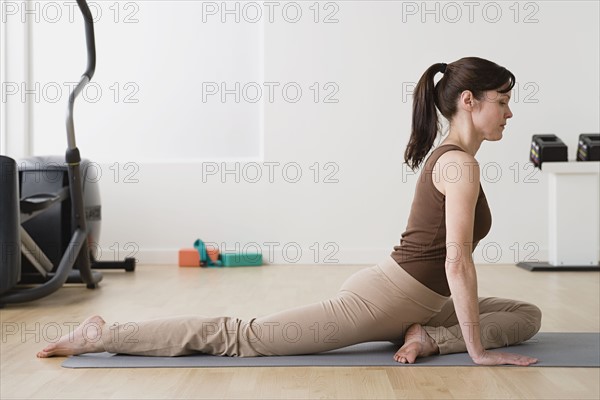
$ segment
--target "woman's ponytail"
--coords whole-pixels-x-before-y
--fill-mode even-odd
[[[440,128],[436,107],[438,102],[435,90],[434,79],[435,73],[446,71],[447,65],[443,63],[439,63],[433,65],[427,69],[420,79],[416,86],[413,96],[413,105],[411,135],[404,154],[405,161],[413,171],[418,168],[433,145],[435,139]]]

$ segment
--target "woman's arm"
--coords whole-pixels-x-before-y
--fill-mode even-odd
[[[479,194],[480,182],[480,170],[476,160],[470,155],[464,152],[450,151],[444,162],[453,162],[452,166],[458,166],[459,176],[446,177],[440,176],[443,181],[442,185],[445,189],[446,237],[446,247],[447,253],[445,267],[448,281],[461,331],[469,354],[475,363],[487,365],[507,364],[528,365],[538,360],[515,354],[495,352],[487,352],[482,344],[479,311],[476,269],[472,259],[472,250],[475,209]],[[441,167],[441,171],[447,170]]]
[[[474,158],[467,153],[455,151],[447,152],[447,157],[443,157],[447,166],[452,165],[452,171],[458,171],[458,176],[439,176],[445,191],[446,237],[446,273],[456,312],[469,355],[474,359],[484,352],[480,335],[478,298],[476,270],[471,256],[472,248],[475,208],[479,193],[480,173],[479,166]],[[441,171],[450,171],[450,168],[441,168]]]

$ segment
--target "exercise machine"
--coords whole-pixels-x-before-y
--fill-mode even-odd
[[[6,304],[27,302],[42,298],[58,290],[66,283],[84,283],[88,289],[94,289],[102,279],[102,274],[95,269],[124,269],[131,273],[135,268],[135,259],[129,257],[123,261],[108,262],[96,260],[98,240],[100,232],[101,210],[98,182],[89,176],[91,163],[87,160],[82,160],[75,139],[73,112],[75,100],[94,75],[96,59],[94,31],[92,15],[85,0],[76,0],[84,19],[87,51],[87,67],[78,84],[69,96],[66,123],[68,148],[64,157],[31,157],[17,162],[8,156],[0,156],[0,308]]]

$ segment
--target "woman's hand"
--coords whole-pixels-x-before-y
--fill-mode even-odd
[[[537,363],[538,359],[527,356],[512,353],[498,352],[492,352],[485,350],[481,354],[472,358],[475,363],[481,365],[501,365],[506,364],[524,366],[528,366],[532,364]]]

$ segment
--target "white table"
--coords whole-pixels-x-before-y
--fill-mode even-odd
[[[600,270],[599,256],[600,252],[600,221],[599,217],[600,209],[599,191],[600,181],[600,162],[594,161],[568,161],[566,162],[543,162],[541,170],[543,174],[548,174],[549,180],[548,188],[549,256],[549,262],[519,262],[517,266],[533,271],[553,271]]]

